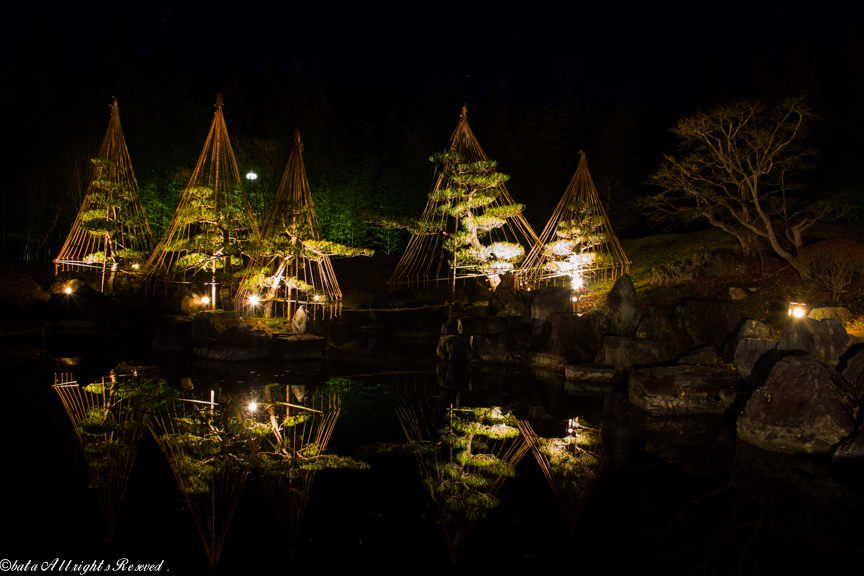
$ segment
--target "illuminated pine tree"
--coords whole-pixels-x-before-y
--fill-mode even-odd
[[[273,304],[281,290],[285,291],[289,304],[286,308],[287,316],[291,316],[291,303],[301,303],[307,306],[328,307],[331,313],[338,313],[342,295],[330,260],[330,256],[372,256],[372,250],[345,246],[322,238],[302,155],[303,148],[299,133],[295,130],[293,147],[270,212],[262,228],[262,240],[254,245],[255,261],[247,271],[235,298],[239,303],[248,304],[251,296],[264,303],[266,316],[272,315]]]
[[[151,243],[151,231],[144,211],[138,186],[134,173],[119,118],[116,98],[111,107],[111,115],[108,128],[96,158],[92,159],[93,167],[86,195],[71,231],[55,262],[57,272],[72,270],[83,271],[96,269],[101,271],[101,287],[105,289],[106,273],[110,272],[107,284],[112,289],[117,274],[136,274],[149,254]]]
[[[468,162],[462,153],[456,150],[449,150],[433,155],[429,160],[438,164],[447,185],[436,189],[430,194],[430,200],[438,202],[438,212],[455,223],[450,231],[445,233],[444,247],[452,254],[451,266],[456,275],[486,275],[495,287],[500,280],[497,275],[513,270],[518,262],[524,258],[524,248],[517,243],[505,241],[489,242],[490,232],[503,227],[509,219],[521,215],[524,204],[496,203],[501,194],[501,185],[509,179],[508,175],[496,172],[497,162],[490,160]]]

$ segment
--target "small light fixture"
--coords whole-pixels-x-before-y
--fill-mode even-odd
[[[71,287],[67,287],[65,288],[64,289],[64,293],[68,295],[72,293],[72,289]]]
[[[139,268],[139,264],[133,262],[132,267],[134,270],[138,270]]]
[[[246,178],[249,180],[256,180],[257,178],[257,174],[254,172],[250,170],[246,175]]]
[[[249,411],[251,412],[255,412],[257,409],[257,404],[255,401],[251,401],[248,406]]]
[[[806,316],[807,303],[789,302],[788,315],[794,318],[802,318]]]
[[[258,296],[253,294],[249,298],[248,300],[251,306],[257,306],[259,302],[259,298]]]
[[[574,303],[578,301],[578,296],[574,295],[572,295],[571,298],[571,302],[575,302]]]
[[[313,296],[313,300],[316,302],[318,302],[320,299],[320,295],[316,294]]]
[[[210,298],[206,296],[203,296],[201,299],[201,303],[204,305],[206,305],[210,303]]]

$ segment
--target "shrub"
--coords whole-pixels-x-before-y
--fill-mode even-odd
[[[864,274],[864,246],[854,241],[836,238],[831,238],[816,243],[807,247],[802,255],[802,259],[810,269],[812,278],[822,284],[832,295],[832,302],[837,302],[841,293],[853,280],[855,275]]]

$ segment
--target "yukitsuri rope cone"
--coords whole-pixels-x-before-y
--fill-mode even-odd
[[[268,419],[272,434],[263,439],[258,459],[265,489],[272,503],[280,528],[289,545],[292,558],[296,557],[299,529],[307,506],[317,469],[328,467],[325,452],[340,412],[340,397],[335,393],[315,394],[308,398],[298,399],[296,405],[290,402],[290,387],[286,389],[286,394],[277,396],[273,386],[268,386],[265,391],[263,416]]]
[[[255,314],[257,306],[263,306],[265,316],[284,315],[291,319],[293,310],[304,305],[314,319],[320,311],[328,311],[331,317],[341,314],[342,295],[329,257],[335,255],[371,255],[371,250],[350,248],[323,239],[302,157],[303,145],[300,139],[299,131],[295,130],[292,150],[274,199],[273,207],[266,219],[261,232],[262,239],[257,249],[258,254],[247,269],[235,297],[236,307]]]
[[[444,219],[439,209],[447,202],[439,193],[451,185],[451,181],[439,172],[420,222],[419,230],[415,230],[396,269],[386,284],[390,292],[406,288],[424,288],[430,284],[445,281],[450,265],[447,252],[443,248],[444,235],[455,232],[459,224],[451,218]],[[521,212],[506,219],[506,223],[501,227],[490,230],[483,243],[487,246],[497,242],[519,244],[526,250],[538,242],[536,234]],[[452,137],[449,150],[460,153],[465,163],[489,161],[467,122],[467,107],[463,106],[458,125]],[[499,194],[487,208],[496,208],[516,205],[503,183],[497,186]],[[457,261],[456,279],[489,275],[466,269],[459,269]],[[477,210],[480,217],[484,208]]]
[[[475,522],[486,515],[485,510],[498,505],[497,494],[506,479],[515,475],[515,469],[529,448],[516,427],[508,424],[516,420],[493,409],[444,407],[439,394],[414,387],[403,387],[396,390],[393,397],[397,414],[432,500],[432,508],[427,518],[440,525],[448,548],[451,564],[456,562],[456,554]]]
[[[565,517],[569,528],[569,537],[573,537],[578,520],[608,461],[608,456],[602,443],[600,430],[580,426],[577,419],[571,422],[573,433],[563,438],[539,438],[528,421],[518,420],[518,426],[541,467]]]
[[[93,166],[86,194],[71,230],[59,254],[55,260],[55,273],[72,271],[101,273],[101,289],[105,291],[107,275],[107,287],[112,290],[116,274],[137,276],[150,252],[152,234],[144,211],[139,189],[121,127],[117,102],[114,98],[108,127],[96,158],[92,160]]]
[[[554,212],[540,237],[520,267],[519,276],[521,282],[528,285],[561,281],[575,290],[583,289],[584,281],[589,279],[597,281],[614,280],[628,272],[630,263],[616,236],[603,207],[587,166],[588,159],[584,151],[580,151],[580,161],[577,169]]]
[[[244,189],[230,142],[222,110],[222,94],[216,98],[214,118],[200,157],[165,234],[156,247],[147,264],[148,277],[154,284],[176,282],[210,282],[213,306],[216,302],[217,270],[224,297],[228,296],[234,284],[234,271],[243,271],[244,242],[259,240],[259,231]]]
[[[146,429],[149,411],[153,400],[161,388],[162,380],[151,378],[128,375],[111,376],[84,387],[79,386],[70,373],[55,374],[54,389],[60,397],[72,423],[87,462],[91,482],[89,487],[96,490],[106,527],[108,541],[112,543],[117,519],[141,438]]]
[[[251,467],[249,460],[249,442],[238,440],[238,430],[243,430],[241,421],[234,415],[238,412],[222,402],[215,391],[210,391],[210,401],[176,397],[166,397],[160,401],[160,406],[148,422],[148,427],[167,459],[197,528],[212,571],[218,562],[235,509]]]

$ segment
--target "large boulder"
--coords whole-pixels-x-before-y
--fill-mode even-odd
[[[811,454],[824,454],[854,431],[860,396],[849,381],[842,377],[835,369],[807,356],[787,356],[775,365],[765,384],[754,392],[737,422],[738,436],[740,440],[769,451]]]
[[[442,360],[460,362],[475,362],[480,360],[472,352],[470,346],[470,337],[453,334],[445,334],[440,337],[436,351],[437,356]]]
[[[687,339],[675,329],[670,318],[672,310],[666,306],[660,306],[649,314],[640,322],[636,332],[636,337],[662,341],[672,357],[676,357],[682,354],[687,348]]]
[[[519,363],[523,361],[525,353],[531,345],[530,337],[523,331],[494,334],[475,334],[470,336],[469,343],[470,350],[485,363],[498,364]]]
[[[549,287],[538,290],[534,294],[530,307],[531,329],[532,335],[537,336],[543,332],[544,328],[549,320],[556,315],[564,314],[572,312],[571,291],[568,287],[556,287]]]
[[[247,324],[228,326],[224,331],[220,333],[214,342],[196,346],[194,350],[195,355],[205,359],[224,361],[248,361],[261,359],[269,355],[273,348],[273,340],[272,335],[263,330],[254,328]]]
[[[630,371],[633,366],[662,363],[670,361],[672,358],[664,344],[657,340],[644,339],[622,336],[606,336],[603,341],[602,356],[602,364],[614,366]]]
[[[518,317],[473,316],[459,319],[456,322],[456,333],[460,335],[467,336],[478,334],[486,335],[506,333],[520,329],[520,321]]]
[[[525,301],[526,293],[521,291],[517,285],[515,276],[511,273],[501,274],[501,281],[489,299],[489,303],[485,313],[488,316],[519,316],[526,319],[530,318],[530,311]]]
[[[776,329],[772,326],[752,319],[745,319],[735,335],[721,351],[721,354],[727,362],[733,361],[738,346],[741,341],[749,338],[771,340],[777,340],[778,336]]]
[[[844,307],[820,307],[818,308],[814,308],[809,312],[808,317],[815,320],[834,319],[838,321],[842,324],[845,324],[854,320],[854,317],[848,309]]]
[[[606,303],[606,309],[609,320],[609,332],[614,335],[630,335],[634,334],[641,318],[645,315],[645,311],[637,306],[635,288],[629,275],[625,274],[617,280],[607,296]]]
[[[816,359],[832,366],[837,366],[841,355],[847,350],[849,343],[849,337],[843,325],[835,319],[815,320],[808,318],[801,318],[789,322],[783,331],[777,349],[782,350],[803,350]]]
[[[71,294],[61,293],[53,294],[45,304],[40,308],[46,327],[57,331],[71,334],[80,333],[90,333],[115,334],[128,330],[129,326],[124,317],[124,311],[117,301],[96,290],[85,284],[81,284]]]
[[[232,326],[237,326],[241,324],[241,320],[233,316],[220,313],[206,312],[200,312],[194,316],[191,326],[191,334],[197,346],[215,342],[218,337],[228,328]]]
[[[619,369],[612,367],[601,366],[591,363],[578,363],[565,365],[565,376],[567,380],[574,380],[612,384],[621,382],[623,379],[623,372]]]
[[[290,361],[312,359],[320,358],[327,345],[327,339],[318,335],[308,334],[278,334],[273,337],[274,354],[282,359]]]
[[[588,345],[594,338],[593,328],[589,323],[578,316],[571,314],[559,314],[552,318],[550,334],[539,346],[532,348],[528,355],[528,359],[532,364],[541,366],[562,367],[568,363],[590,362],[594,355]]]
[[[753,371],[760,359],[767,353],[777,348],[778,341],[758,338],[745,338],[739,341],[733,357],[737,368],[742,377],[748,377]]]
[[[678,359],[677,364],[682,365],[694,365],[713,366],[717,365],[720,361],[717,351],[712,345],[706,345],[691,350]]]
[[[735,306],[728,302],[705,300],[689,300],[681,307],[681,320],[694,348],[709,344],[720,350],[729,338],[736,333],[743,318],[741,314]]]
[[[155,337],[151,344],[151,348],[155,351],[164,352],[177,352],[188,351],[193,348],[192,327],[192,318],[185,316],[174,315],[176,316],[168,316],[164,318],[161,333]]]
[[[846,354],[842,357],[838,369],[844,377],[855,385],[857,389],[864,389],[864,345],[859,344],[849,348]]]
[[[292,334],[305,334],[307,330],[308,317],[304,306],[300,306],[295,310],[291,320]]]
[[[730,403],[721,398],[720,390],[734,387],[740,378],[737,372],[725,368],[690,365],[642,368],[631,372],[629,383],[629,399],[631,403],[653,414],[714,414],[723,413]]]

